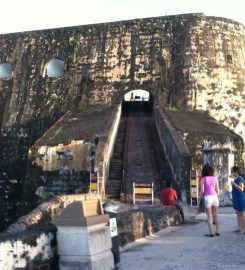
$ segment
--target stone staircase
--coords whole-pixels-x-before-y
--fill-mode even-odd
[[[116,141],[114,146],[113,155],[110,162],[109,173],[109,175],[106,188],[106,195],[107,199],[120,199],[121,187],[122,183],[123,171],[123,167],[124,149],[126,134],[127,123],[125,119],[122,118],[120,123],[119,126]]]

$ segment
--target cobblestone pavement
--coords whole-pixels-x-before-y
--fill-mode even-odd
[[[216,236],[212,238],[204,236],[208,231],[205,213],[198,214],[194,217],[188,219],[187,223],[182,226],[169,228],[163,230],[154,235],[127,245],[121,250],[121,261],[117,269],[124,270],[132,269],[139,270],[175,270],[179,269],[184,270],[204,270],[208,269],[213,270],[245,270],[245,257],[244,253],[245,247],[245,234],[241,235],[233,233],[236,223],[236,217],[232,207],[220,208],[220,237]]]

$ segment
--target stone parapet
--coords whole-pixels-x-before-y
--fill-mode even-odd
[[[75,201],[79,201],[95,199],[100,198],[100,196],[96,194],[77,194],[75,195],[68,195],[58,196],[51,200],[43,203],[28,214],[18,219],[18,221],[8,227],[4,232],[9,233],[13,233],[20,232],[31,229],[41,227],[49,223],[52,219],[60,214],[62,210]]]
[[[32,230],[27,230],[28,226],[19,228],[17,227],[12,227],[12,233],[0,233],[0,269],[14,269],[14,267],[19,267],[22,269],[27,269],[58,270],[57,248],[56,235],[56,230],[55,226],[48,226],[37,229],[33,223]],[[119,241],[120,247],[135,240],[157,232],[167,227],[181,225],[182,220],[178,210],[170,206],[160,206],[148,206],[142,207],[136,210],[127,211],[116,214]],[[83,267],[87,266],[90,267],[92,262],[96,270],[104,263],[111,263],[111,253],[108,251],[99,252],[92,261],[83,264]],[[111,241],[94,241],[90,248],[88,248],[88,243],[82,236],[80,243],[91,250],[91,254],[98,249],[100,245],[107,245],[108,248],[111,244]],[[94,234],[94,239],[97,239],[96,229],[102,225],[101,229],[104,230],[106,226],[103,224],[92,226],[86,231],[85,229],[77,228],[81,234]],[[66,270],[67,264],[77,269],[79,262],[67,262],[67,260],[61,260],[60,262]],[[82,251],[71,249],[73,244],[70,240],[62,247],[60,252],[63,253],[62,249],[69,249],[74,253]],[[67,200],[71,200],[75,198],[74,196],[68,196]],[[76,241],[79,238],[71,235]],[[15,249],[16,245],[19,249]]]
[[[182,200],[185,200],[189,198],[190,186],[190,180],[191,162],[192,158],[190,153],[182,138],[176,129],[172,126],[164,112],[160,108],[156,108],[154,113],[154,117],[159,137],[166,157],[172,170],[172,174],[176,180],[179,194],[181,194]]]
[[[0,270],[18,269],[29,270],[27,269],[46,270],[58,270],[58,263],[56,237],[56,228],[52,225],[41,228],[43,229],[14,233],[4,233],[0,234]]]
[[[145,236],[150,235],[170,226],[177,226],[182,224],[182,219],[179,212],[176,208],[169,206],[164,206],[158,205],[160,206],[149,206],[140,208],[137,210],[133,210],[122,213],[117,213],[117,225],[118,229],[119,239],[120,246],[123,246],[128,243],[140,238],[144,238]]]

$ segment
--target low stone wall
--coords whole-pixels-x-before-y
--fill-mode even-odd
[[[119,239],[120,246],[124,246],[124,245],[137,239],[143,238],[148,235],[155,233],[167,227],[172,226],[177,226],[182,223],[182,219],[179,212],[176,208],[169,206],[153,206],[151,207],[146,207],[117,214],[117,225],[118,229]]]
[[[0,269],[20,269],[27,270],[31,269],[42,270],[58,270],[57,242],[56,241],[56,227],[49,223],[55,216],[59,215],[66,206],[75,201],[94,199],[98,197],[96,194],[83,194],[81,195],[72,195],[60,196],[48,202],[44,203],[27,215],[21,218],[0,235]],[[180,225],[182,220],[178,210],[173,207],[167,206],[150,206],[124,212],[117,214],[118,231],[120,247],[137,239],[142,238],[169,226],[173,226]]]
[[[64,208],[70,204],[76,201],[80,201],[94,199],[101,197],[96,194],[76,194],[74,195],[68,195],[58,196],[51,200],[43,203],[38,207],[32,211],[28,214],[20,218],[13,224],[8,227],[4,232],[7,233],[14,233],[21,232],[27,230],[34,229],[42,227],[46,225],[53,220],[53,218],[59,215]]]
[[[42,204],[28,214],[22,217],[0,234],[0,269],[19,269],[54,270],[58,269],[56,234],[56,227],[50,223],[54,217],[58,216],[64,208],[73,202],[98,198],[98,195],[92,194],[81,194],[77,195],[70,195],[58,196],[51,200]]]
[[[0,269],[3,270],[25,269],[46,270],[58,270],[57,242],[56,241],[56,227],[50,225],[40,230],[30,231],[21,232],[13,234],[6,233],[0,235]]]

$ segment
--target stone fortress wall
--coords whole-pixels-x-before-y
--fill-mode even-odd
[[[9,79],[0,80],[1,127],[10,126],[56,115],[78,106],[97,103],[107,104],[120,102],[123,94],[132,89],[141,88],[152,92],[156,98],[161,98],[162,105],[169,105],[191,110],[195,109],[208,111],[212,116],[244,137],[244,102],[245,34],[245,29],[243,25],[227,19],[214,17],[207,17],[202,14],[187,14],[184,15],[161,17],[111,23],[1,35],[0,40],[0,64],[7,63],[12,65],[13,73]],[[64,78],[50,78],[44,77],[46,64],[54,58],[64,61]]]
[[[209,17],[199,14],[187,14],[181,15],[160,17],[110,23],[0,35],[0,157],[0,201],[4,206],[0,211],[0,217],[7,211],[17,212],[18,205],[12,205],[10,201],[21,201],[21,187],[25,184],[28,153],[28,149],[63,115],[68,111],[74,111],[85,108],[90,105],[111,105],[120,103],[124,94],[132,89],[143,89],[149,91],[154,98],[154,104],[163,107],[171,107],[186,110],[206,111],[217,120],[245,139],[244,88],[245,46],[245,29],[243,25],[225,18]],[[60,69],[59,77],[48,76],[48,67],[50,63],[56,61]]]

